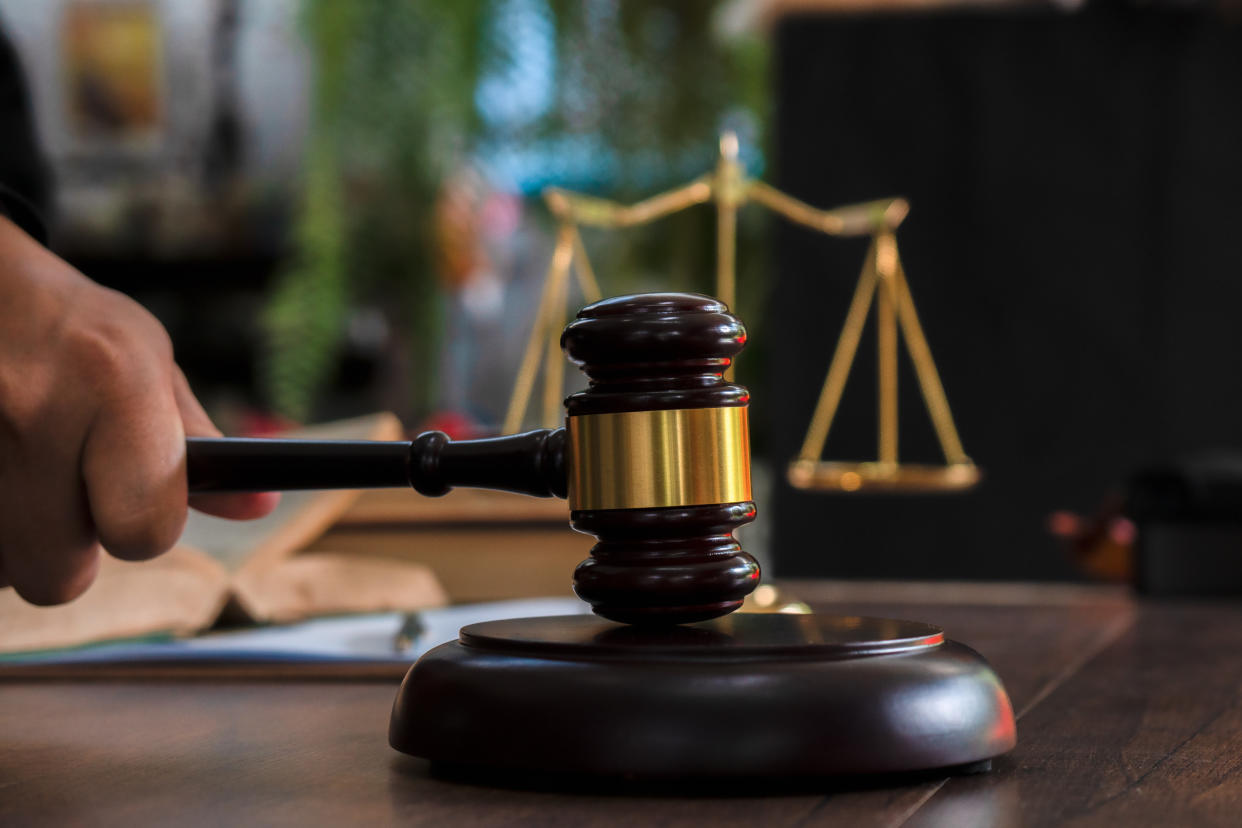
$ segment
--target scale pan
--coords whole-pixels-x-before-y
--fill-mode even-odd
[[[812,491],[899,493],[953,492],[968,490],[978,483],[981,477],[981,470],[973,463],[954,463],[945,465],[869,462],[840,462],[795,460],[788,467],[787,478],[794,488]]]

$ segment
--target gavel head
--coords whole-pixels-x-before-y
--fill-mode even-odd
[[[561,346],[590,378],[590,388],[567,399],[569,503],[573,528],[598,537],[590,558],[576,567],[574,589],[602,617],[630,624],[678,624],[714,618],[736,610],[759,582],[759,564],[733,539],[732,531],[756,517],[751,495],[747,416],[748,390],[724,380],[724,372],[746,341],[745,329],[721,302],[700,295],[664,293],[617,297],[585,307],[563,333]]]

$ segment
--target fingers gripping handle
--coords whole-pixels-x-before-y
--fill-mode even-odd
[[[411,486],[423,495],[440,496],[457,487],[498,489],[542,497],[566,495],[565,429],[544,429],[516,435],[468,441],[453,441],[441,432],[426,432],[411,442],[332,441],[236,438],[187,438],[187,473],[190,492],[245,492],[326,489],[383,488]]]

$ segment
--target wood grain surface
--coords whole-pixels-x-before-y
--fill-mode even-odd
[[[486,785],[434,777],[423,762],[395,753],[386,744],[386,726],[395,688],[389,680],[338,677],[332,681],[141,678],[66,681],[0,680],[0,825],[262,824],[541,825],[889,826],[984,825],[1237,825],[1242,819],[1242,605],[1135,604],[1114,591],[1021,589],[1000,600],[1002,592],[934,586],[842,590],[839,585],[804,583],[791,588],[819,610],[891,615],[937,623],[988,658],[1006,683],[1019,716],[1019,746],[986,774],[967,777],[875,780],[862,784],[823,783],[779,789],[600,788],[553,792],[524,788],[509,779]]]

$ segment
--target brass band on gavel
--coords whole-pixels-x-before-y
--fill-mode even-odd
[[[752,500],[747,410],[745,406],[626,412],[572,416],[568,420],[570,462],[569,501],[571,510],[626,509],[732,503]]]

